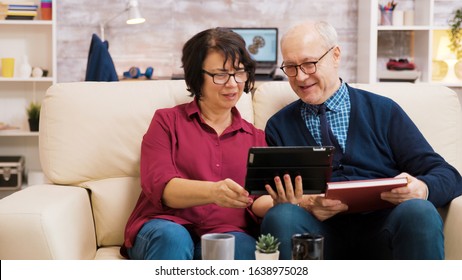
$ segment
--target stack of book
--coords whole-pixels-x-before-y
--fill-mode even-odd
[[[33,20],[37,15],[38,5],[37,5],[33,2],[19,2],[17,3],[11,4],[7,4],[8,8],[6,12],[6,16],[5,19],[10,20]]]

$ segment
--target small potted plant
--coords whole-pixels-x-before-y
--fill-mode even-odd
[[[26,107],[26,112],[27,112],[30,131],[39,131],[39,122],[40,116],[41,104],[37,102],[31,102],[27,108]]]
[[[256,243],[256,250],[255,252],[256,260],[278,260],[279,258],[279,250],[278,250],[280,243],[277,238],[268,233],[269,234],[261,234],[258,239]]]

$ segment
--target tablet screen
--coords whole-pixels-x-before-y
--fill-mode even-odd
[[[324,193],[326,189],[326,184],[330,179],[332,172],[332,164],[334,147],[328,146],[321,147],[305,146],[280,146],[276,147],[253,147],[249,149],[247,164],[247,171],[245,187],[252,194],[267,194],[264,184],[270,184],[275,190],[274,177],[278,176],[282,177],[285,174],[290,174],[293,183],[294,179],[297,175],[301,175],[303,184],[303,190],[305,194],[317,194]]]

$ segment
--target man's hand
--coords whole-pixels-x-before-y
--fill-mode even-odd
[[[303,194],[303,189],[301,176],[295,176],[295,190],[290,177],[287,173],[283,176],[284,180],[284,185],[278,175],[274,179],[276,190],[273,190],[270,185],[264,185],[267,191],[273,200],[273,205],[275,205],[283,203],[300,204]]]
[[[416,198],[421,199],[426,199],[428,195],[428,188],[426,184],[422,181],[412,176],[407,173],[402,173],[395,177],[404,177],[408,179],[408,185],[404,187],[395,188],[388,192],[384,192],[381,194],[381,198],[392,203],[396,205],[408,200]]]
[[[266,189],[272,198],[274,206],[281,203],[287,203],[296,204],[313,214],[318,220],[322,221],[331,217],[340,212],[346,211],[349,207],[347,205],[343,204],[338,200],[325,199],[322,195],[303,195],[303,188],[301,175],[295,178],[295,189],[293,186],[290,176],[286,174],[284,177],[284,185],[279,177],[275,177],[276,190],[273,190],[270,185],[265,185]]]
[[[344,204],[339,200],[328,199],[321,195],[305,195],[302,202],[300,206],[304,208],[314,216],[320,221],[323,221],[334,216],[339,213],[348,210],[348,205]]]

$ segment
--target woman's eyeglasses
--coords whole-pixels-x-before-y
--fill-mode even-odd
[[[249,73],[246,71],[237,71],[233,74],[227,73],[211,73],[205,70],[202,70],[202,72],[212,77],[214,83],[218,85],[222,85],[226,84],[229,80],[232,75],[236,83],[243,83],[247,81],[249,77]]]

